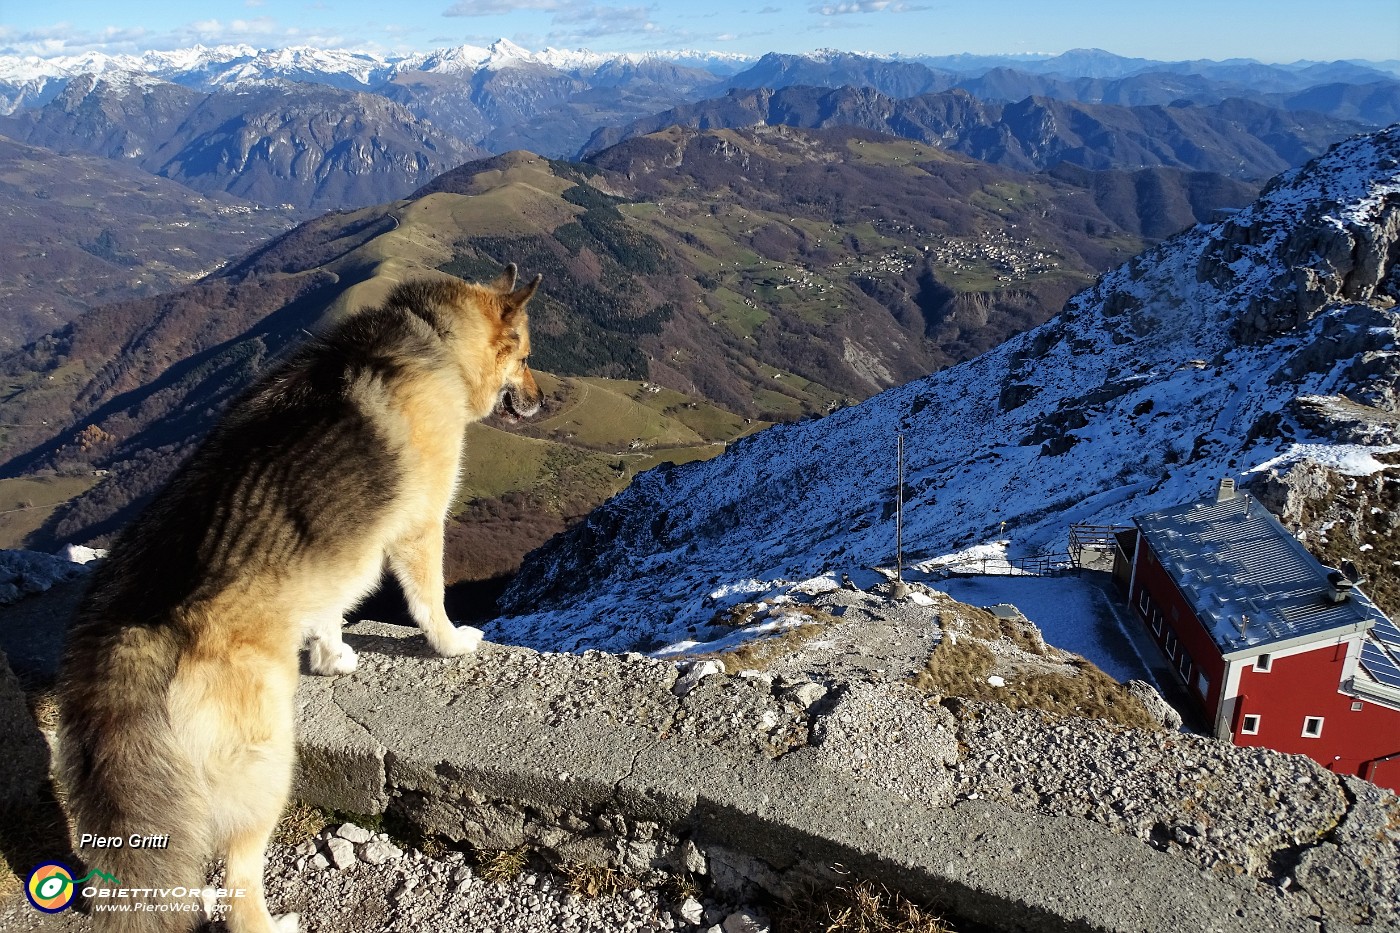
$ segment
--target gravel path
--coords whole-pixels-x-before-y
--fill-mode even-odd
[[[387,836],[346,824],[328,828],[315,838],[295,846],[271,845],[265,873],[269,903],[274,912],[298,912],[301,933],[761,933],[768,928],[749,919],[759,915],[689,898],[671,899],[661,892],[636,888],[591,898],[570,892],[567,881],[551,873],[526,870],[510,881],[485,881],[460,852],[449,852],[439,858],[397,847]],[[0,905],[0,931],[7,933],[76,933],[90,928],[85,917],[71,910],[49,916],[34,909],[21,896]],[[210,933],[226,933],[222,922],[209,925]]]

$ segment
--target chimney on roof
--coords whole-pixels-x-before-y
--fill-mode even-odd
[[[1326,601],[1333,604],[1339,604],[1345,602],[1349,599],[1354,588],[1355,584],[1340,571],[1334,570],[1327,575],[1328,586],[1324,596]]]
[[[1221,478],[1217,493],[1216,502],[1223,502],[1235,499],[1237,494],[1235,480],[1230,477]]]

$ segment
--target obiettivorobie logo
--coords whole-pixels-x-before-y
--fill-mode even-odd
[[[95,878],[120,886],[121,882],[110,874],[97,870],[92,871],[82,878],[75,879],[67,866],[57,862],[49,862],[36,867],[30,874],[25,889],[28,900],[36,909],[48,913],[58,913],[72,905],[78,886]]]
[[[219,920],[228,909],[228,900],[245,897],[247,893],[243,888],[229,889],[198,885],[163,887],[126,887],[113,875],[96,869],[81,878],[74,878],[71,869],[59,862],[46,862],[35,868],[29,876],[25,886],[26,897],[34,908],[46,913],[59,913],[72,905],[78,893],[89,900],[94,912],[173,912],[201,914],[208,920]]]

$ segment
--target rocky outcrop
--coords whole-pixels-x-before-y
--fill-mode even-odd
[[[1372,138],[1374,146],[1339,145],[1331,153],[1299,170],[1281,176],[1266,188],[1259,203],[1226,222],[1202,255],[1197,268],[1198,281],[1213,283],[1223,289],[1248,289],[1252,297],[1250,312],[1240,318],[1235,327],[1241,340],[1252,343],[1303,325],[1328,305],[1340,302],[1368,303],[1380,308],[1391,308],[1400,298],[1400,276],[1396,265],[1400,255],[1400,186],[1383,186],[1360,202],[1339,200],[1329,189],[1350,179],[1332,180],[1343,158],[1366,162],[1349,166],[1356,174],[1382,178],[1400,166],[1400,137],[1389,132]],[[1316,179],[1320,196],[1303,201],[1269,195],[1291,188],[1303,190]]]

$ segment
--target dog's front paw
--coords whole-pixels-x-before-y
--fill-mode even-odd
[[[437,638],[429,637],[430,642],[437,653],[445,657],[452,657],[474,652],[480,644],[484,634],[481,630],[471,626],[456,626],[448,629]]]
[[[342,642],[329,645],[319,641],[314,641],[311,647],[309,660],[311,670],[318,675],[331,676],[349,674],[357,669],[358,657],[350,646]]]

